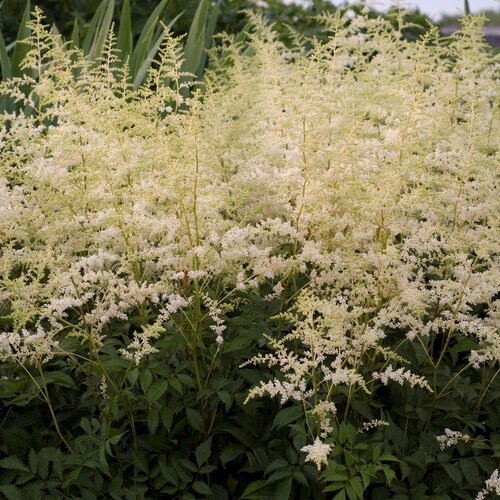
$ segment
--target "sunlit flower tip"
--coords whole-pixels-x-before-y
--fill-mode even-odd
[[[320,471],[322,464],[327,464],[328,460],[328,456],[332,449],[334,445],[330,444],[323,443],[319,438],[316,438],[313,444],[302,447],[300,451],[307,453],[306,461],[312,461],[317,467]]]

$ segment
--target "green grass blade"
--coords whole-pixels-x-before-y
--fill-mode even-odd
[[[86,32],[82,45],[83,52],[87,54],[89,53],[92,45],[92,42],[95,37],[98,27],[99,23],[103,16],[105,11],[106,5],[105,5],[107,0],[103,0],[99,5],[96,10],[91,20]]]
[[[31,7],[30,0],[28,0],[25,7],[22,18],[20,22],[18,33],[17,32],[16,44],[13,51],[11,63],[11,77],[17,77],[21,76],[23,72],[20,67],[24,59],[30,48],[28,44],[20,43],[22,41],[26,39],[30,36],[30,30],[27,25],[30,19]]]
[[[151,64],[157,53],[159,48],[165,37],[165,31],[161,30],[152,45],[146,57],[139,68],[137,70],[134,80],[134,89],[139,88],[144,81]],[[182,13],[178,14],[173,20],[172,19],[166,27],[168,29],[181,17]]]
[[[205,66],[207,58],[207,51],[211,48],[216,27],[217,20],[219,16],[220,6],[221,1],[219,0],[214,7],[213,11],[208,21],[205,36],[205,41],[203,53],[198,70],[197,74],[200,79]]]
[[[130,0],[124,0],[121,12],[117,42],[117,48],[119,52],[119,57],[123,63],[127,57],[131,55],[132,51],[133,38],[132,31],[131,11],[130,6]]]
[[[142,30],[136,46],[131,57],[131,61],[130,64],[132,76],[134,77],[134,82],[136,76],[143,64],[145,60],[147,60],[150,50],[153,38],[161,13],[169,0],[162,0],[154,10],[146,22]],[[152,43],[155,44],[157,40]]]
[[[99,24],[88,55],[91,60],[96,60],[102,55],[106,41],[108,37],[112,22],[114,10],[114,0],[105,0],[105,3],[107,3],[106,8],[102,17]]]
[[[186,42],[184,52],[184,58],[183,71],[187,71],[194,74],[198,73],[199,67],[204,53],[205,45],[206,27],[208,15],[209,4],[209,0],[201,0],[198,6],[193,19]]]
[[[4,38],[0,32],[0,63],[1,79],[5,81],[5,80],[10,79],[12,75],[11,72],[11,64],[10,60],[5,43]]]
[[[79,25],[77,19],[75,18],[71,35],[71,38],[70,38],[73,43],[75,47],[80,47],[80,38]]]
[[[103,0],[99,5],[92,19],[90,24],[82,46],[84,52],[91,60],[95,60],[102,54],[106,40],[108,36],[112,21],[114,10],[114,0]]]
[[[156,55],[159,48],[165,37],[165,33],[162,29],[162,31],[150,49],[146,57],[143,61],[141,65],[138,69],[134,79],[134,90],[138,89],[143,82],[151,65],[152,61]]]

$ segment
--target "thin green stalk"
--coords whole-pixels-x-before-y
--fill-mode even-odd
[[[49,408],[50,413],[56,429],[56,431],[59,436],[64,443],[68,450],[73,454],[73,450],[67,441],[62,433],[57,420],[51,401],[49,394],[47,385],[43,370],[40,364],[38,364],[38,368],[42,382],[44,398]]]

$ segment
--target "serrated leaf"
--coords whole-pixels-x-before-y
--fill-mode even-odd
[[[150,386],[153,380],[153,376],[150,370],[144,370],[139,373],[139,383],[144,394],[146,394],[147,390]]]
[[[22,493],[20,489],[13,485],[2,485],[4,486],[0,486],[0,491],[4,494],[6,499],[9,500],[25,500],[25,496]]]
[[[456,485],[460,487],[462,484],[463,477],[461,472],[457,464],[444,463],[440,465],[442,465],[449,477],[453,480]]]
[[[174,411],[170,408],[168,406],[164,407],[160,410],[160,416],[163,424],[167,431],[168,432],[170,432],[173,420],[174,415]]]
[[[28,464],[30,471],[34,474],[36,474],[37,470],[38,458],[36,453],[34,449],[32,448],[31,448],[28,455]]]
[[[293,406],[285,408],[280,410],[274,419],[273,423],[273,427],[281,428],[303,416],[303,410],[301,406],[297,405],[293,405]]]
[[[353,444],[356,439],[356,429],[350,424],[342,422],[339,427],[338,437],[340,444],[344,444],[348,442],[348,443]]]
[[[193,484],[193,488],[197,493],[210,496],[214,494],[212,490],[206,483],[199,481],[195,481]]]
[[[363,487],[361,479],[359,477],[355,477],[350,480],[345,489],[349,500],[355,500],[363,498]]]
[[[194,410],[191,408],[186,408],[186,413],[187,419],[192,428],[201,432],[204,432],[204,421],[201,415],[198,411]]]
[[[343,489],[332,499],[335,500],[346,500],[346,491],[347,490]],[[349,500],[351,500],[350,498]]]
[[[147,419],[148,427],[152,435],[153,434],[154,434],[157,430],[160,418],[160,412],[157,408],[153,408],[149,411]]]
[[[268,465],[264,472],[266,476],[276,470],[283,468],[289,468],[290,466],[289,462],[283,459],[275,459]]]
[[[292,488],[293,480],[291,477],[285,480],[278,485],[275,491],[275,495],[273,498],[277,500],[290,500]]]
[[[134,386],[138,379],[139,371],[138,367],[133,367],[127,374],[127,378],[131,386]]]
[[[151,384],[147,391],[146,398],[149,404],[151,404],[158,400],[166,391],[168,388],[168,380],[160,380]]]
[[[224,467],[229,462],[235,459],[244,454],[245,450],[244,446],[237,444],[230,444],[224,448],[220,453],[220,458],[221,462]]]
[[[45,480],[48,478],[49,474],[49,457],[47,452],[45,448],[38,453],[38,459],[37,472],[41,479]]]
[[[462,472],[466,482],[469,485],[474,485],[477,481],[478,477],[480,477],[479,467],[478,466],[473,458],[465,458],[460,461],[460,468]]]
[[[211,448],[212,438],[211,436],[209,439],[199,445],[196,449],[195,454],[198,467],[200,467],[207,461],[210,456],[211,452]]]
[[[248,498],[255,498],[254,496],[259,493],[260,493],[268,487],[267,482],[263,480],[258,480],[249,484],[244,491],[242,497],[243,499]]]
[[[74,389],[77,389],[77,385],[73,379],[69,374],[62,371],[51,371],[44,373],[46,385],[54,384]]]
[[[14,470],[26,472],[30,472],[30,468],[19,459],[18,457],[14,456],[10,456],[0,460],[0,467],[11,470]]]

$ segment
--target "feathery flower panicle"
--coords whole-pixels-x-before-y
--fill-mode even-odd
[[[476,495],[476,500],[484,500],[490,493],[494,493],[498,496],[500,496],[500,474],[498,469],[495,469],[489,478],[485,482],[485,487]]]
[[[446,428],[445,430],[445,434],[437,436],[436,435],[436,439],[440,446],[440,450],[456,445],[460,441],[467,443],[470,439],[470,435],[464,434],[459,431],[454,431],[450,429]]]
[[[375,380],[380,380],[384,385],[388,384],[389,380],[395,381],[401,385],[406,381],[413,387],[417,386],[427,390],[432,391],[431,387],[424,377],[413,374],[409,371],[401,368],[394,370],[391,365],[382,372],[373,372],[372,375]]]
[[[321,466],[328,463],[328,457],[334,445],[325,443],[318,438],[316,438],[313,444],[307,445],[301,448],[301,452],[307,453],[306,461],[310,461],[314,463],[319,470],[321,470]]]

